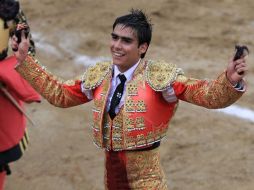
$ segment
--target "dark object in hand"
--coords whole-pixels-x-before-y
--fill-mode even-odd
[[[236,51],[233,61],[235,61],[239,59],[244,57],[249,54],[249,48],[248,50],[247,46],[242,46],[236,45],[235,48]],[[240,75],[244,74],[244,72],[239,72],[241,73],[237,73]]]
[[[233,60],[236,61],[236,60],[241,58],[249,54],[249,50],[248,50],[247,46],[242,46],[236,45],[235,48],[236,52]]]
[[[19,30],[17,28],[14,32],[14,34],[17,38],[17,43],[19,44],[21,42],[21,38],[22,32],[23,30],[26,38],[27,38],[29,34],[30,30],[29,27],[25,27],[27,28],[23,28]]]

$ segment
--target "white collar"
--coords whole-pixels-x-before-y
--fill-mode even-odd
[[[113,66],[114,71],[114,75],[113,78],[116,79],[116,77],[120,74],[124,74],[127,80],[127,82],[131,80],[135,70],[140,62],[141,60],[140,58],[139,61],[134,65],[126,71],[123,73],[121,73],[116,65]]]

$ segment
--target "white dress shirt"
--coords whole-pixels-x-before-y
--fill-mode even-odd
[[[112,97],[113,97],[114,92],[116,88],[121,82],[118,76],[120,74],[121,74],[125,75],[126,79],[125,85],[124,87],[123,96],[121,98],[119,105],[116,107],[115,112],[116,113],[120,112],[119,111],[119,110],[124,103],[124,99],[126,94],[126,84],[132,79],[134,72],[138,65],[141,59],[138,62],[126,71],[123,73],[121,73],[116,65],[113,65],[113,75],[111,83],[111,88],[109,92],[107,103],[106,109],[109,110]]]

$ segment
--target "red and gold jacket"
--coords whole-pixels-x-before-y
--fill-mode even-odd
[[[173,88],[175,95],[178,99],[211,109],[222,108],[230,105],[240,98],[243,93],[235,90],[227,79],[224,72],[215,80],[210,81],[206,80],[199,80],[185,77],[181,69],[177,68],[176,65],[170,64],[163,61],[141,61],[134,73],[132,80],[127,83],[125,99],[124,104],[112,122],[106,110],[106,106],[111,85],[112,73],[112,63],[108,62],[101,62],[90,68],[85,72],[82,78],[64,82],[53,75],[41,67],[33,57],[28,56],[23,64],[19,65],[16,69],[24,78],[30,82],[33,87],[53,105],[61,107],[69,107],[74,106],[88,102],[89,100],[81,90],[92,90],[94,103],[93,112],[93,135],[95,144],[100,147],[115,151],[122,150],[131,150],[146,146],[162,139],[166,134],[169,123],[175,111],[177,102],[169,103],[162,96],[162,92],[168,88]]]

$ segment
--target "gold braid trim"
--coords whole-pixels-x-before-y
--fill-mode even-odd
[[[19,144],[22,154],[23,154],[26,149],[27,149],[29,142],[29,138],[28,133],[26,128],[25,131],[24,135],[20,141]]]
[[[97,63],[95,66],[89,67],[82,77],[83,85],[84,89],[89,90],[91,90],[99,86],[102,82],[106,76],[110,71],[112,68],[112,63],[110,62],[99,62],[101,63]]]
[[[186,89],[184,92],[183,96],[183,100],[190,102],[197,105],[211,109],[223,108],[228,106],[232,104],[238,100],[242,95],[245,92],[237,91],[228,80],[225,73],[223,73],[215,80],[199,80],[191,78],[188,78],[182,75],[179,75],[176,80],[176,82],[183,83],[184,83]]]
[[[178,75],[183,73],[182,69],[178,68],[174,64],[165,62],[166,61],[155,61],[149,60],[148,62],[147,60],[146,75],[146,80],[152,89],[156,91],[162,91],[169,87],[172,82],[175,81],[175,80]]]
[[[30,83],[33,88],[52,104],[55,106],[60,107],[69,107],[79,105],[85,102],[83,102],[83,101],[74,94],[73,94],[65,87],[70,87],[75,85],[75,82],[81,81],[79,80],[69,80],[65,82],[61,79],[52,74],[48,71],[46,70],[45,66],[41,66],[38,60],[33,57],[34,56],[28,55],[25,60],[22,64],[17,65],[16,70],[20,75]]]
[[[159,148],[154,149],[146,151],[126,151],[126,164],[127,176],[129,184],[130,189],[137,189],[148,190],[146,189],[155,190],[168,190],[167,185],[167,183],[164,172],[163,173],[162,167],[160,163],[160,159]]]

